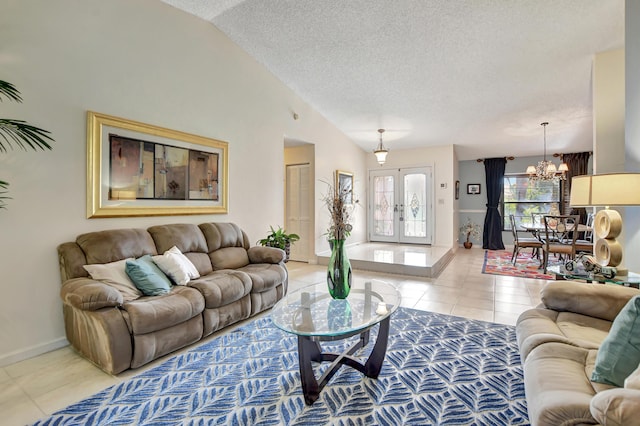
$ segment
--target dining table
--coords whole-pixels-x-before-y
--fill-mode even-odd
[[[527,225],[525,224],[521,224],[520,227],[523,230],[531,233],[537,238],[541,240],[541,234],[544,234],[545,230],[544,224],[531,224]],[[578,224],[578,229],[577,227],[578,232],[588,232],[593,231],[593,228],[584,224]],[[567,231],[571,231],[571,229],[567,229]]]

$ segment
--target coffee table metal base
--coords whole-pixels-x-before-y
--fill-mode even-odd
[[[310,406],[317,400],[321,391],[343,364],[353,368],[372,378],[377,378],[381,370],[387,348],[390,319],[390,315],[379,323],[379,329],[376,342],[368,359],[364,364],[352,356],[355,352],[368,344],[370,328],[354,333],[331,338],[327,337],[320,337],[298,336],[298,349],[300,373],[305,403]],[[323,353],[319,341],[339,340],[354,336],[359,333],[361,338],[342,354],[332,353]],[[318,362],[333,362],[318,380],[315,376],[312,365],[313,361]]]

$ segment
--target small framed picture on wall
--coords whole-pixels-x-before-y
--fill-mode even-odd
[[[481,184],[468,184],[467,187],[467,194],[469,194],[476,195],[481,193]]]
[[[457,200],[459,199],[460,189],[460,182],[458,179],[455,183],[455,199]]]

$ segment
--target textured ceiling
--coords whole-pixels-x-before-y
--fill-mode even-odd
[[[161,0],[211,22],[363,148],[370,151],[376,146],[378,127],[387,129],[383,139],[390,150],[454,144],[460,160],[509,155],[517,156],[541,155],[543,146],[541,121],[547,121],[547,149],[549,153],[587,151],[592,149],[592,62],[595,53],[624,47],[624,0],[272,0]]]

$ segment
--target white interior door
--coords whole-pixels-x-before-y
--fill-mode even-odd
[[[309,258],[309,246],[312,239],[310,236],[311,212],[310,191],[310,164],[303,164],[299,165],[286,165],[286,221],[285,228],[288,233],[297,233],[301,239],[291,246],[290,255],[290,260],[308,262]]]
[[[431,244],[433,228],[432,173],[431,167],[397,169],[387,170],[375,170],[370,172],[369,240],[373,241],[426,244]]]

